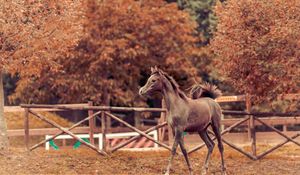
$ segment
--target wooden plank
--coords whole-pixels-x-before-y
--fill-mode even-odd
[[[24,138],[26,149],[29,150],[29,109],[27,109],[29,108],[25,109],[24,114]]]
[[[222,96],[217,98],[216,101],[216,102],[220,103],[225,102],[234,102],[245,101],[245,95],[240,95],[236,96]]]
[[[255,118],[254,116],[250,116],[249,120],[250,124],[250,139],[251,143],[252,155],[255,156],[256,156],[256,131],[255,126],[256,126],[254,122],[255,122]]]
[[[239,121],[227,128],[221,132],[221,135],[223,135],[229,132],[234,128],[245,122],[249,120],[249,117],[247,117]],[[192,149],[188,151],[188,154],[190,154],[200,149],[204,146],[204,144],[200,144],[202,145],[199,145]],[[211,139],[214,140],[217,138],[215,137],[213,138]]]
[[[40,105],[24,104],[19,105],[23,108],[48,108],[52,109],[52,108],[56,109],[73,110],[97,110],[108,111],[117,112],[115,111],[124,112],[135,112],[133,111],[142,112],[165,112],[166,110],[167,109],[159,108],[151,108],[131,107],[123,107],[103,106],[77,106],[55,105]],[[294,111],[285,113],[271,112],[251,112],[251,113],[244,111],[232,111],[226,110],[228,111],[221,111],[226,115],[253,115],[261,117],[270,116],[285,116],[283,117],[292,116],[300,116],[300,111]]]
[[[251,154],[247,152],[235,145],[229,142],[222,137],[221,140],[222,138],[222,142],[226,144],[232,148],[243,154],[253,160],[256,160],[257,159],[256,156]],[[208,130],[209,133],[213,135],[215,134],[210,130]]]
[[[165,144],[158,141],[157,141],[140,130],[134,127],[128,123],[109,113],[105,112],[106,116],[108,116],[119,122],[124,124],[127,127],[138,133],[143,136],[157,144],[169,150],[170,152],[172,149],[170,147]]]
[[[30,136],[43,136],[48,134],[49,135],[54,135],[60,132],[60,130],[56,128],[36,128],[34,129],[29,129],[30,133]],[[23,129],[14,129],[12,130],[8,130],[8,136],[11,137],[24,136],[25,134],[24,135],[25,130]],[[111,133],[128,132],[132,130],[130,128],[122,127],[114,127],[106,130],[108,131],[107,132]],[[78,134],[88,133],[90,129],[88,128],[90,127],[77,127],[73,129],[72,132]],[[142,126],[137,128],[140,130],[145,130],[151,127],[149,126]],[[97,133],[101,133],[103,129],[99,128],[95,128],[95,132]]]
[[[268,118],[261,118],[259,119],[266,123],[273,126],[276,125],[287,125],[300,124],[300,117],[272,117]],[[49,134],[49,135],[53,135],[59,132],[60,131],[56,128],[39,128],[35,129],[30,129],[30,136],[39,136]],[[9,137],[20,136],[24,136],[25,134],[24,135],[25,130],[23,129],[12,129],[8,130],[8,135]],[[221,123],[228,127],[241,120],[243,118],[233,118],[231,119],[225,119],[221,121]],[[126,132],[131,131],[131,129],[124,127],[114,127],[110,129],[107,129],[107,132],[111,133],[118,132]],[[88,133],[89,131],[89,127],[78,127],[73,130],[74,133]],[[149,128],[151,126],[143,126],[139,127],[136,127],[141,130],[145,130]],[[95,132],[101,133],[102,132],[101,128],[95,128]],[[255,125],[258,126],[262,125],[259,121],[255,121]],[[244,123],[241,123],[240,126],[245,126],[248,124]]]
[[[94,145],[95,145],[94,141],[94,137],[95,121],[95,117],[91,117],[90,119],[89,117],[89,129],[90,127],[89,134],[89,139],[91,144]],[[93,115],[93,110],[88,110],[88,115],[91,116]],[[91,101],[89,101],[88,104],[89,106],[93,106],[93,102]]]
[[[90,145],[92,144],[86,142],[68,130],[62,127],[56,123],[50,120],[49,120],[43,116],[33,111],[29,110],[29,112],[37,117],[55,127],[56,127],[62,131],[68,134],[80,142],[93,150],[102,155],[107,155],[107,153],[102,151],[103,150],[100,150],[93,145]]]
[[[133,111],[142,112],[161,112],[166,111],[166,109],[158,108],[151,108],[133,107],[122,107],[104,106],[75,106],[57,105],[40,105],[24,104],[19,105],[23,108],[48,108],[52,109],[53,108],[57,109],[72,110],[95,110],[110,111],[117,112],[115,111],[126,112],[135,112]]]
[[[266,132],[260,131],[262,132],[256,132],[256,140],[257,146],[262,145],[275,145],[286,140],[286,139],[275,132],[271,131]],[[236,145],[241,146],[243,147],[247,145],[247,148],[251,144],[248,139],[247,132],[230,132],[221,136],[223,137],[223,138],[235,144]],[[204,143],[201,139],[197,133],[193,134],[189,134],[185,136],[185,141],[190,149],[194,148],[194,147]],[[289,131],[285,134],[290,137],[293,136],[299,132],[295,131]],[[299,137],[293,140],[300,142],[300,137]],[[214,136],[210,137],[214,139]],[[258,151],[260,151],[256,153],[258,153],[261,151],[257,150]]]
[[[297,142],[292,139],[286,135],[281,132],[277,129],[272,126],[269,125],[258,118],[255,120],[257,120],[263,124],[264,125],[268,127],[277,133],[291,142],[295,143],[296,145],[300,146],[300,143]]]
[[[134,126],[136,127],[140,127],[141,125],[141,118],[140,113],[135,111],[133,115],[134,115]]]
[[[102,137],[102,141],[103,149],[106,153],[107,150],[106,137],[107,130],[106,125],[106,116],[105,112],[102,111],[101,116],[101,121]]]
[[[295,117],[300,116],[300,111],[293,111],[284,113],[278,112],[252,112],[240,111],[224,110],[221,112],[225,115],[253,115],[259,117],[264,117],[275,116],[279,116],[286,117],[293,116]]]
[[[265,151],[257,156],[257,159],[260,159],[272,152],[279,148],[285,144],[289,142],[289,141],[287,138],[286,140],[273,147],[266,151]],[[295,139],[300,136],[300,133],[298,133],[294,135],[290,138],[292,139]]]
[[[253,160],[257,160],[257,157],[254,155],[252,155],[250,154],[238,147],[233,144],[222,138],[222,142],[223,142],[232,148],[243,154]]]
[[[266,123],[270,125],[289,125],[300,124],[300,117],[270,117],[266,118],[261,118],[259,119]],[[225,119],[221,121],[221,125],[222,124],[226,126],[229,126],[240,120],[242,118],[232,118],[230,119]],[[255,120],[255,124],[256,126],[263,125],[260,122],[256,121]],[[248,124],[244,123],[240,125],[242,126],[246,126]]]
[[[136,140],[141,137],[142,137],[142,135],[138,135],[138,136],[133,137],[128,140],[127,141],[120,144],[111,149],[111,152],[114,152],[119,149],[126,146],[127,145],[132,142]],[[165,126],[166,125],[168,124],[165,122],[162,123],[157,125],[153,127],[152,127],[145,131],[146,134],[160,128]]]
[[[85,122],[91,118],[95,118],[95,116],[96,116],[100,113],[102,112],[100,111],[94,114],[89,115],[88,117],[80,121],[69,128],[67,130],[69,131],[73,129],[81,124]],[[65,132],[61,131],[58,133],[57,133],[53,136],[31,147],[30,150],[32,150],[45,143],[53,139],[54,139]]]
[[[20,106],[5,106],[4,108],[4,112],[8,113],[13,112],[22,112],[25,110]],[[63,111],[62,109],[42,108],[38,108],[36,109],[32,109],[30,110],[38,112],[47,111],[49,112],[54,111]],[[87,106],[87,103],[82,103],[78,104],[62,104],[57,106],[70,106],[74,107]]]
[[[252,138],[251,127],[253,127],[255,126],[253,116],[249,115],[246,116],[250,117],[248,123],[247,129],[248,133],[248,139],[252,142],[251,146],[252,144],[252,152],[253,150],[253,138],[252,140],[251,136]],[[250,96],[248,93],[245,97],[246,103],[245,102],[246,107],[245,112],[250,113],[251,111],[251,101]],[[252,123],[252,126],[251,125]]]

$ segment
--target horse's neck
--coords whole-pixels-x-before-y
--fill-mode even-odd
[[[171,91],[165,90],[163,92],[163,96],[165,100],[167,110],[170,111],[174,110],[174,109],[178,108],[178,105],[182,103],[184,100],[178,96],[178,95],[175,91]]]
[[[171,111],[179,107],[177,106],[180,105],[184,103],[184,99],[182,99],[177,91],[172,87],[171,82],[165,78],[163,82],[164,86],[163,91],[162,90],[163,94],[166,103],[166,107],[168,111]]]

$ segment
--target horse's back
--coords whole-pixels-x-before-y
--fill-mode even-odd
[[[191,132],[193,132],[205,129],[209,125],[211,121],[214,116],[219,115],[220,111],[220,107],[213,99],[209,98],[198,98],[200,99],[191,100],[190,103],[190,112],[187,121],[186,131]]]
[[[213,99],[208,97],[204,97],[206,98],[201,98],[193,100],[196,105],[194,105],[200,108],[206,108],[210,114],[211,115],[220,115],[221,113],[221,108],[219,104]]]

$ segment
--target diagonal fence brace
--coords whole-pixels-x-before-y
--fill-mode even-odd
[[[249,153],[240,148],[233,144],[222,138],[221,137],[222,142],[223,142],[232,148],[243,154],[253,160],[257,160],[257,157],[253,155],[252,155]],[[214,133],[210,130],[208,130],[209,133],[214,135]]]
[[[257,159],[261,159],[262,158],[268,154],[274,151],[284,145],[290,141],[288,140],[286,140],[282,142],[273,147],[266,151],[262,153],[257,156]],[[290,138],[292,139],[295,139],[300,136],[300,133],[298,133],[294,135]]]
[[[29,112],[42,120],[59,129],[63,132],[67,133],[68,134],[72,137],[77,140],[83,144],[84,144],[98,153],[102,155],[107,155],[107,153],[103,151],[98,149],[93,145],[89,143],[85,142],[85,141],[78,137],[74,134],[68,130],[62,127],[56,123],[50,120],[49,120],[41,115],[29,109]]]
[[[31,151],[35,149],[41,145],[53,139],[54,139],[60,135],[66,132],[62,131],[49,138],[44,140],[37,144],[33,146],[29,149]],[[70,131],[76,127],[92,118],[93,118],[102,112],[100,111],[97,112],[92,115],[91,115],[75,124],[66,130]]]
[[[244,119],[237,122],[229,127],[222,131],[221,135],[223,135],[229,132],[234,128],[247,121],[247,119],[248,121],[250,117],[248,117],[244,118]],[[190,154],[200,149],[205,146],[205,143],[203,143],[199,145],[189,151],[188,150],[188,154]],[[212,139],[213,141],[216,140],[216,137],[213,137]]]
[[[143,136],[157,144],[171,151],[172,149],[167,145],[158,141],[157,141],[148,135],[144,132],[134,127],[128,123],[111,114],[107,112],[105,112],[106,115],[114,119],[123,124],[129,128]]]
[[[143,136],[140,134],[131,138],[125,142],[118,145],[114,147],[110,150],[112,153],[125,146]],[[164,122],[160,124],[150,128],[145,131],[146,134],[148,134],[148,133],[160,128],[165,126],[166,124],[167,126],[167,122]]]
[[[300,146],[300,143],[294,140],[288,136],[284,134],[280,131],[272,126],[269,125],[260,119],[256,117],[255,116],[255,120],[256,120],[269,128],[273,130],[280,135],[285,138],[289,141],[294,143],[299,146]]]

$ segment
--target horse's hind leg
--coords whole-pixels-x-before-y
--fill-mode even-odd
[[[206,130],[202,130],[204,131],[200,131],[198,132],[201,138],[205,143],[208,149],[208,151],[205,161],[204,168],[203,166],[202,174],[206,174],[208,169],[209,163],[210,158],[213,151],[214,145],[214,143],[210,138]]]
[[[221,160],[222,166],[221,164],[222,168],[221,166],[222,170],[222,175],[225,175],[226,174],[226,170],[224,161],[224,157],[223,155],[224,149],[221,137],[220,128],[220,122],[214,121],[213,121],[211,126],[212,126],[213,131],[216,137],[218,142],[218,146],[221,156]]]
[[[194,174],[192,173],[192,169],[189,161],[187,152],[184,145],[183,135],[181,135],[179,142],[180,147],[181,149],[186,162],[189,169],[189,171],[190,175]]]

